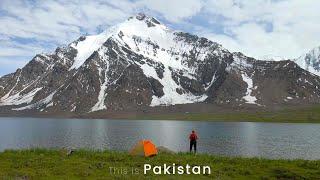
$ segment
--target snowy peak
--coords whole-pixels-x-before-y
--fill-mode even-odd
[[[150,27],[159,26],[159,25],[163,26],[156,18],[147,16],[143,13],[138,13],[137,15],[133,17],[133,16],[128,18],[128,21],[133,21],[131,20],[137,19],[137,20],[145,22],[149,28]]]
[[[320,76],[320,47],[316,47],[307,53],[303,55],[294,61],[300,66],[300,67],[310,72],[319,76]]]
[[[96,51],[99,51],[107,40],[111,38],[120,45],[128,48],[138,54],[140,54],[153,60],[178,68],[182,67],[183,54],[190,54],[191,51],[200,51],[198,54],[199,58],[204,59],[206,56],[208,51],[212,51],[209,49],[214,46],[215,53],[219,54],[223,54],[228,51],[216,43],[211,42],[204,38],[200,38],[186,33],[171,30],[156,19],[145,15],[145,14],[140,13],[137,15],[129,18],[124,22],[110,28],[98,35],[84,36],[69,45],[78,51],[71,68],[70,66],[70,70],[77,69],[82,66],[87,59]]]
[[[77,50],[77,54],[74,60],[73,64],[70,68],[70,70],[77,69],[96,51],[111,37],[120,41],[125,44],[127,43],[126,40],[129,41],[140,38],[144,39],[148,39],[150,41],[154,40],[160,42],[166,43],[166,41],[172,41],[168,37],[169,29],[165,26],[161,24],[158,20],[152,17],[149,17],[142,13],[140,13],[135,16],[129,18],[124,22],[109,28],[105,31],[97,35],[83,36],[76,41],[70,44],[71,47]],[[153,37],[155,39],[150,39]],[[128,42],[129,44],[132,42]]]

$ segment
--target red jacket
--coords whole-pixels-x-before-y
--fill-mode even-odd
[[[197,134],[195,133],[191,133],[189,137],[190,141],[192,141],[193,139],[193,141],[198,139]]]

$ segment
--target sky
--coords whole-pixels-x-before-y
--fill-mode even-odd
[[[67,0],[0,0],[0,76],[9,73],[14,72],[17,68],[21,68],[37,54],[42,53],[50,53],[57,47],[66,45],[83,35],[97,34],[111,26],[124,21],[129,17],[140,12],[155,17],[172,29],[176,29],[198,35],[219,43],[232,52],[239,51],[249,56],[260,59],[271,58],[278,58],[293,59],[320,45],[320,14],[319,10],[320,0],[190,0]]]

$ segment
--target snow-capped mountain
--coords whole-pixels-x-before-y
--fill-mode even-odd
[[[319,76],[320,76],[320,47],[317,47],[313,49],[312,50],[296,59],[295,62],[302,68],[310,72]]]
[[[320,84],[320,78],[300,68],[293,61],[259,61],[239,53],[231,53],[220,45],[205,38],[170,29],[156,19],[143,14],[139,14],[97,35],[84,36],[65,47],[57,48],[53,53],[36,55],[25,67],[0,78],[0,111],[19,111],[72,112],[83,113],[99,111],[126,110],[139,110],[150,107],[164,106],[180,104],[197,103],[226,104],[233,106],[240,106],[246,104],[254,106],[267,106],[275,104],[313,103],[319,103],[320,92],[318,88]]]

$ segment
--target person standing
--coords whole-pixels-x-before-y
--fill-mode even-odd
[[[194,148],[194,152],[196,153],[197,149],[197,141],[198,137],[194,130],[193,129],[190,135],[189,134],[190,146],[190,152],[192,152],[192,148]]]

